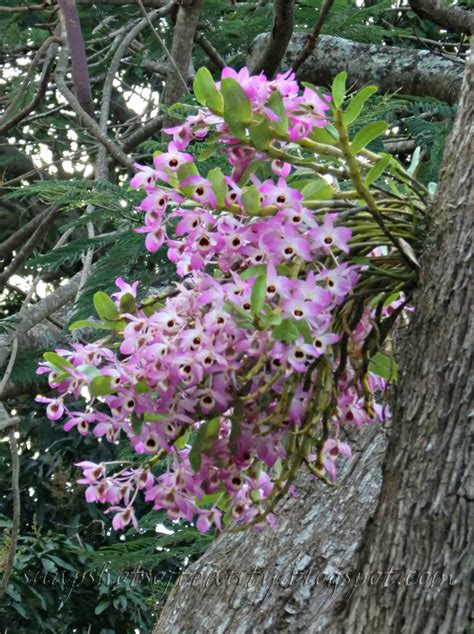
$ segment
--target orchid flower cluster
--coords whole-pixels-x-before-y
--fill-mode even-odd
[[[110,297],[98,292],[94,301],[103,328],[112,330],[109,338],[47,353],[38,373],[47,373],[50,386],[59,394],[53,398],[39,397],[52,421],[65,417],[64,429],[103,438],[112,443],[126,436],[137,455],[137,463],[81,464],[87,502],[107,504],[115,530],[138,525],[133,506],[139,494],[156,509],[165,509],[170,519],[194,522],[200,531],[229,524],[260,527],[276,522],[272,510],[284,494],[294,492],[295,473],[304,464],[314,477],[330,485],[336,482],[338,456],[351,457],[351,448],[342,440],[344,428],[374,423],[385,415],[376,397],[384,391],[387,377],[366,359],[375,319],[390,319],[400,306],[400,291],[381,304],[359,303],[354,319],[354,292],[370,266],[351,260],[352,244],[359,239],[335,207],[319,210],[314,199],[332,187],[318,176],[298,184],[296,166],[309,164],[303,152],[320,144],[317,134],[329,126],[332,98],[308,86],[301,92],[292,72],[271,79],[225,68],[217,85],[205,69],[199,70],[194,91],[203,108],[166,132],[174,136],[166,152],[155,154],[152,166],[139,165],[130,185],[145,195],[139,207],[147,251],[165,250],[181,279],[166,297],[137,300],[138,282],[115,281],[119,290]],[[204,140],[228,158],[229,174],[215,168],[202,177],[189,147],[195,150]],[[327,157],[342,164],[342,151],[328,145]],[[381,259],[376,244],[370,243],[364,253]],[[70,405],[83,399],[85,407],[76,409]]]

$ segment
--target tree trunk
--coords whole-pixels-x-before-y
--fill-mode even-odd
[[[368,428],[355,440],[360,445],[342,473],[343,488],[329,491],[301,474],[299,497],[286,500],[277,511],[278,527],[275,532],[223,534],[202,558],[179,579],[160,616],[154,634],[281,632],[417,633],[443,632],[456,634],[468,631],[469,587],[469,549],[472,527],[472,480],[468,481],[469,445],[469,397],[472,392],[472,289],[469,285],[472,235],[473,63],[464,82],[458,117],[445,155],[425,258],[415,316],[400,352],[401,375],[385,462],[381,471],[385,442],[384,430]]]
[[[341,619],[347,632],[402,632],[404,627],[412,634],[424,632],[457,633],[468,631],[472,562],[469,551],[472,546],[472,500],[474,496],[474,482],[468,466],[472,463],[472,449],[469,445],[472,417],[473,378],[472,369],[473,330],[472,241],[474,192],[472,176],[472,159],[474,152],[474,63],[470,64],[465,78],[459,111],[451,139],[446,150],[440,178],[440,187],[433,211],[433,224],[424,264],[424,275],[415,317],[401,359],[402,376],[396,401],[380,500],[374,520],[368,527],[359,559],[359,566],[371,572],[399,569],[402,573],[399,579],[393,574],[390,587],[385,589],[379,584],[365,592],[354,593]],[[442,574],[447,576],[441,584]]]

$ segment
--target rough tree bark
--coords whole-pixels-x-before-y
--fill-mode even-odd
[[[297,73],[298,79],[321,85],[328,86],[339,72],[344,70],[348,72],[348,85],[354,85],[357,89],[368,84],[376,84],[381,92],[400,92],[404,94],[438,98],[451,104],[458,101],[462,81],[463,65],[422,50],[409,50],[396,47],[366,44],[328,35],[321,35],[316,48],[300,67]],[[282,64],[282,70],[290,69],[305,43],[306,33],[294,33],[292,37]],[[269,34],[260,34],[253,42],[247,63],[249,67],[253,67],[261,52],[268,44]]]
[[[465,80],[458,118],[445,156],[423,267],[416,314],[400,354],[402,371],[387,455],[381,474],[385,435],[374,428],[366,429],[359,440],[359,449],[343,471],[344,488],[331,492],[301,476],[300,497],[288,499],[278,510],[279,525],[276,532],[223,534],[175,586],[155,626],[154,634],[281,632],[419,633],[432,632],[460,633],[468,631],[469,587],[469,549],[472,527],[472,482],[468,476],[469,397],[472,393],[472,288],[470,282],[473,189],[472,176],[474,66],[472,62]]]
[[[424,632],[457,633],[468,632],[472,563],[469,551],[472,547],[474,480],[469,468],[473,458],[468,436],[472,430],[473,358],[474,329],[473,324],[472,248],[474,194],[472,160],[474,146],[474,58],[466,75],[458,114],[451,139],[446,150],[440,178],[440,188],[433,210],[433,223],[424,263],[424,273],[416,313],[401,359],[402,374],[384,470],[383,487],[374,521],[368,526],[359,560],[359,566],[372,570],[388,570],[392,566],[408,571],[413,570],[451,575],[453,584],[416,583],[416,575],[411,575],[409,588],[384,592],[380,585],[364,595],[358,593],[349,603],[342,620],[347,632],[387,631],[400,632],[405,628],[414,634]]]

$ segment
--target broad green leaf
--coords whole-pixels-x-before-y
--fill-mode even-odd
[[[207,68],[202,67],[197,71],[193,86],[193,88],[196,98],[201,105],[208,106],[210,110],[219,115],[222,115],[223,109],[223,99],[216,86],[211,74]]]
[[[134,297],[131,293],[125,293],[120,299],[120,313],[128,313],[133,314],[136,309],[136,301]]]
[[[77,370],[83,373],[91,379],[101,376],[101,374],[98,368],[94,366],[87,364],[82,364],[78,366],[77,365]]]
[[[186,445],[190,435],[190,429],[176,439],[174,443],[174,446],[179,449],[183,449]]]
[[[181,181],[190,176],[199,175],[199,171],[197,167],[194,162],[188,161],[179,166],[177,173],[179,181]]]
[[[310,328],[307,322],[303,320],[294,320],[295,325],[299,333],[304,339],[306,344],[312,344],[313,342],[312,333]]]
[[[337,75],[333,81],[332,88],[332,94],[333,102],[336,108],[339,108],[342,104],[344,100],[346,86],[347,72],[343,71]]]
[[[199,429],[194,440],[192,447],[189,454],[189,461],[194,471],[199,472],[201,465],[201,455],[207,446],[208,450],[212,445],[219,432],[220,424],[220,418],[214,418],[203,423]]]
[[[379,178],[391,160],[391,155],[386,154],[381,156],[383,157],[370,169],[365,178],[365,185],[368,187]]]
[[[95,309],[97,313],[100,318],[109,321],[113,321],[119,319],[119,312],[113,300],[105,293],[101,291],[97,291],[94,295],[93,301]]]
[[[141,380],[135,384],[135,392],[138,394],[142,394],[147,392],[149,388],[148,384],[145,378]]]
[[[272,141],[273,137],[268,120],[264,117],[261,122],[257,124],[253,125],[249,128],[249,135],[253,143],[257,149],[264,150],[268,149]]]
[[[243,141],[247,141],[247,129],[246,124],[235,120],[236,121],[229,121],[228,123],[229,131],[238,139]]]
[[[94,611],[95,615],[99,615],[103,613],[111,604],[111,601],[107,599],[102,599],[97,605]]]
[[[60,370],[67,371],[68,368],[74,368],[73,364],[65,358],[54,352],[46,352],[43,354],[43,358],[54,367]]]
[[[224,176],[220,168],[217,167],[211,170],[210,170],[207,176],[213,185],[213,190],[217,201],[217,205],[220,207],[224,206],[225,197],[228,189],[225,181]]]
[[[145,421],[143,419],[139,419],[134,415],[133,414],[131,423],[132,429],[135,435],[139,435],[141,432],[143,425]]]
[[[314,178],[314,179],[304,186],[301,192],[303,196],[304,201],[313,200],[329,200],[333,198],[334,192],[333,188],[323,179]]]
[[[114,328],[105,322],[92,321],[88,320],[79,320],[72,323],[69,327],[69,331],[74,331],[83,328],[88,328],[106,330],[111,330]]]
[[[388,127],[388,123],[384,121],[376,121],[365,126],[357,132],[351,143],[351,145],[353,152],[358,153],[376,138],[385,132]]]
[[[224,100],[224,120],[228,123],[235,121],[245,124],[251,123],[253,116],[253,110],[249,99],[245,92],[238,82],[231,78],[226,78],[221,81],[221,89]]]
[[[232,315],[236,313],[241,317],[246,320],[250,321],[250,318],[249,313],[242,308],[236,304],[230,301],[228,301],[224,303],[224,310],[228,313]]]
[[[262,310],[265,303],[266,294],[267,280],[266,272],[257,277],[253,284],[251,294],[251,310],[253,315],[259,314]]]
[[[194,162],[186,162],[179,167],[177,172],[179,183],[183,181],[190,176],[194,176],[199,175],[199,171],[197,167]],[[191,198],[194,193],[195,187],[191,185],[187,185],[183,186],[180,184],[180,188],[183,193],[186,197]]]
[[[110,394],[115,391],[111,386],[112,377],[103,375],[101,375],[94,378],[91,382],[89,386],[89,391],[92,396],[101,396]]]
[[[247,280],[254,276],[259,275],[260,275],[266,271],[266,265],[264,264],[259,264],[261,265],[256,265],[248,268],[243,271],[240,275],[241,279],[246,280]]]
[[[346,125],[349,125],[358,118],[367,99],[378,90],[376,86],[366,86],[353,95],[343,113],[343,120]]]
[[[279,341],[288,342],[292,342],[296,340],[299,336],[299,332],[293,320],[283,320],[280,324],[272,328],[272,337]]]
[[[394,359],[383,353],[377,352],[371,359],[368,367],[369,371],[383,378],[388,381],[396,381],[398,376],[398,364],[394,360]]]
[[[280,92],[276,90],[271,95],[267,103],[267,107],[278,116],[278,122],[271,119],[269,121],[271,128],[279,135],[284,136],[287,134],[289,121],[284,104],[283,103],[282,97]]]
[[[241,199],[242,205],[244,209],[248,214],[253,215],[259,211],[261,206],[260,201],[260,194],[255,186],[250,187],[242,194]]]
[[[197,157],[197,161],[202,162],[206,160],[212,156],[216,153],[218,149],[218,145],[216,144],[210,144],[203,150],[199,154]]]
[[[318,142],[330,145],[334,145],[337,141],[339,136],[334,126],[329,125],[323,128],[317,128],[313,129],[310,135],[311,139]]]

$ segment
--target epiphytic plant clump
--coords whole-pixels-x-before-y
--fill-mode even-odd
[[[40,372],[46,372],[57,397],[37,399],[46,403],[50,420],[66,417],[64,428],[114,441],[125,434],[136,452],[137,462],[81,463],[87,502],[107,503],[116,530],[137,523],[133,505],[139,494],[156,509],[166,509],[170,518],[195,521],[200,531],[230,523],[241,527],[272,525],[274,504],[292,489],[296,473],[302,465],[325,484],[335,485],[337,456],[351,456],[350,445],[344,441],[344,428],[376,423],[386,415],[380,399],[388,382],[396,377],[396,365],[382,347],[407,301],[415,281],[424,191],[390,154],[376,155],[365,147],[384,132],[388,124],[379,121],[361,127],[351,139],[349,132],[375,87],[367,87],[347,98],[344,73],[335,78],[331,96],[307,84],[302,91],[290,72],[272,79],[226,68],[217,84],[206,69],[199,69],[193,90],[202,108],[168,131],[173,137],[166,152],[154,156],[152,166],[139,165],[130,185],[143,191],[141,232],[148,252],[164,248],[182,280],[168,296],[137,300],[137,284],[117,279],[118,292],[111,296],[97,292],[94,302],[100,321],[77,322],[71,328],[95,327],[111,331],[107,338],[46,354]],[[216,167],[202,176],[197,163],[220,151],[228,160],[228,174]],[[82,399],[85,406],[79,411],[67,404]],[[192,153],[204,146],[196,163]]]

